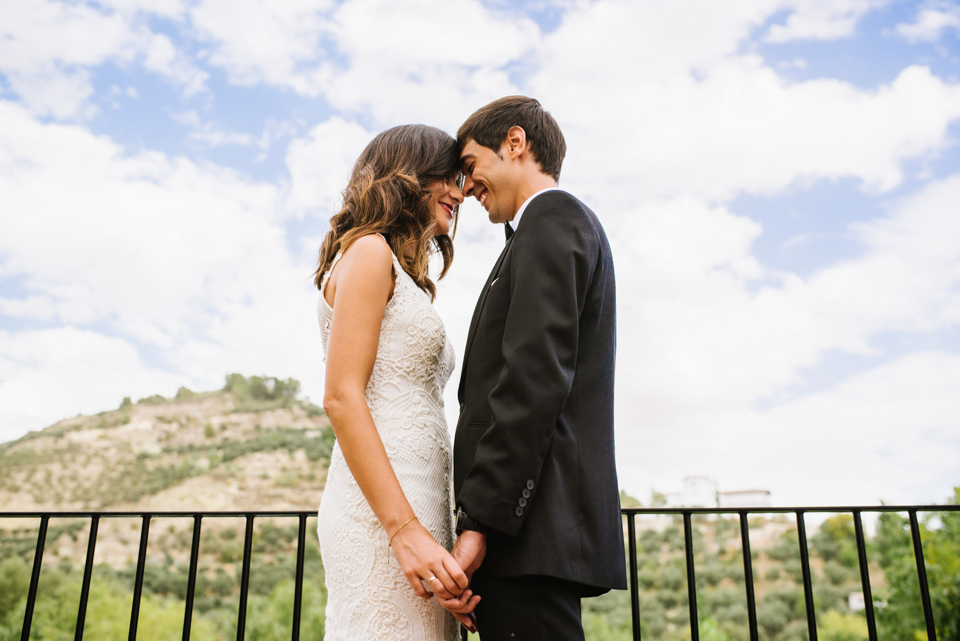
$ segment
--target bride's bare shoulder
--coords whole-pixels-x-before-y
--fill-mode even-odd
[[[344,251],[340,262],[351,269],[359,267],[365,272],[373,271],[377,272],[385,270],[389,272],[392,267],[393,254],[391,248],[383,237],[378,234],[371,234],[359,238],[352,242]]]
[[[372,287],[375,290],[383,289],[389,292],[387,297],[392,296],[394,279],[393,258],[392,250],[384,238],[378,234],[371,234],[356,239],[344,250],[340,259],[333,269],[325,297],[332,307],[339,286],[344,283],[352,283],[351,288],[359,286],[362,290]]]

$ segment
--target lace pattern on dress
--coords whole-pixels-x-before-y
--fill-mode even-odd
[[[444,327],[427,294],[418,288],[394,255],[395,289],[385,308],[374,366],[364,395],[394,471],[418,519],[444,548],[452,550],[453,534],[451,493],[452,448],[444,414],[442,392],[455,366],[455,357]],[[328,592],[325,639],[329,641],[356,641],[374,639],[453,641],[460,639],[456,622],[434,599],[425,602],[414,593],[388,546],[388,537],[363,496],[336,443],[333,450],[325,489],[319,509],[318,533]],[[323,347],[326,354],[333,312],[322,293],[339,255],[321,283],[318,311]]]

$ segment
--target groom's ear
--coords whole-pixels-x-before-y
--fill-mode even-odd
[[[500,150],[511,160],[516,160],[522,153],[528,149],[526,134],[523,128],[519,126],[514,126],[509,129]]]

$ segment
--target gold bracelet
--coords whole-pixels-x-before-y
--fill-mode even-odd
[[[394,533],[390,538],[388,542],[388,547],[392,546],[392,542],[396,535],[407,525],[414,520],[418,520],[418,516],[414,515],[402,524]]]

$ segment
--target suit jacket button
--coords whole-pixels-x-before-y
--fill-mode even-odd
[[[526,498],[521,497],[518,502],[520,507],[526,507],[527,503],[527,502]]]
[[[518,517],[522,516],[524,512],[523,508],[519,506],[515,508],[515,515]]]
[[[535,486],[534,482],[531,478],[526,481],[526,488],[529,490],[533,490]]]
[[[531,493],[529,489],[524,488],[522,491],[522,496],[525,498],[529,498],[531,495]]]

